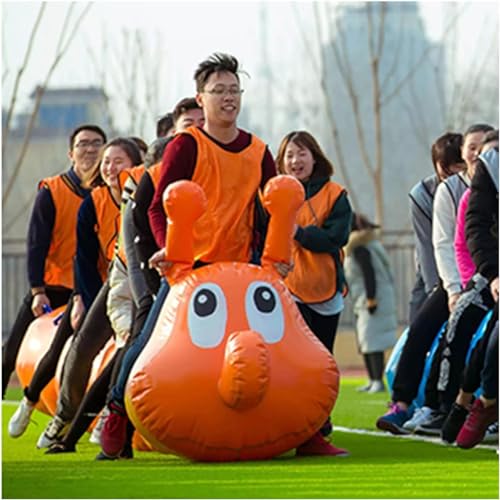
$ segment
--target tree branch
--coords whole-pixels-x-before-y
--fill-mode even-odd
[[[19,171],[21,167],[29,145],[32,132],[41,102],[42,97],[46,89],[52,75],[55,69],[66,52],[75,36],[77,30],[80,26],[83,19],[92,5],[89,3],[85,8],[77,19],[66,42],[62,42],[62,33],[66,32],[63,28],[57,47],[58,49],[54,60],[48,71],[42,86],[38,86],[35,92],[35,102],[34,109],[31,115],[25,134],[22,146],[17,160],[6,187],[3,193],[2,207],[4,207],[8,199],[11,192]],[[68,7],[68,13],[72,7]]]

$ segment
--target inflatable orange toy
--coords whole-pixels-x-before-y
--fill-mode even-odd
[[[168,217],[166,259],[175,262],[166,273],[171,287],[149,341],[134,365],[127,384],[125,401],[128,414],[139,432],[159,451],[179,454],[196,460],[213,461],[253,460],[271,458],[298,446],[319,430],[334,406],[338,389],[338,370],[332,357],[305,324],[290,294],[274,267],[275,262],[290,262],[295,214],[305,198],[301,184],[291,176],[279,176],[270,180],[264,192],[263,202],[271,215],[262,266],[231,262],[221,262],[193,270],[193,224],[204,210],[205,198],[202,189],[191,181],[181,181],[171,184],[165,193],[165,206]]]
[[[54,321],[64,312],[65,305],[34,320],[30,325],[27,330],[19,351],[16,363],[16,372],[22,387],[26,387],[30,382],[36,369],[37,365],[49,348],[57,327]],[[59,391],[59,384],[63,363],[72,340],[71,336],[66,343],[59,358],[55,376],[41,393],[40,398],[36,408],[49,415],[53,416],[56,410]],[[89,387],[111,359],[116,349],[114,340],[110,340],[99,353],[94,360],[89,381]]]

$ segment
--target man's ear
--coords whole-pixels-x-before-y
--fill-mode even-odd
[[[73,163],[73,149],[72,149],[68,150],[68,151],[67,155],[71,162]]]
[[[202,109],[203,107],[203,98],[202,93],[200,93],[198,92],[195,97],[197,103]]]

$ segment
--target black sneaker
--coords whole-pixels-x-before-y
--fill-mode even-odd
[[[420,434],[438,436],[441,434],[441,430],[447,415],[438,411],[433,411],[430,416],[430,417],[426,422],[422,423],[415,428],[415,433]]]
[[[457,436],[469,412],[468,409],[454,402],[450,411],[443,424],[441,431],[441,436],[442,440],[446,442],[451,444],[455,442]]]
[[[320,427],[320,432],[323,437],[327,437],[331,434],[333,429],[330,417],[329,415],[327,419],[325,422],[321,428]]]
[[[45,452],[45,454],[56,454],[72,452],[76,452],[76,450],[75,446],[70,447],[66,446],[63,442],[57,442],[50,445],[50,446]]]

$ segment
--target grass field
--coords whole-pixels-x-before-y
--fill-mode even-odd
[[[3,403],[2,476],[2,498],[442,498],[498,498],[498,456],[493,446],[464,450],[431,442],[385,436],[374,432],[374,421],[384,410],[384,405],[388,398],[386,394],[369,395],[357,393],[354,388],[363,381],[353,378],[344,378],[334,413],[334,443],[350,450],[351,456],[342,458],[296,458],[290,453],[272,460],[240,463],[194,463],[179,457],[156,453],[136,452],[134,461],[94,462],[98,449],[83,437],[76,453],[47,456],[34,446],[49,417],[36,412],[26,434],[15,441],[7,435],[7,422],[17,406],[7,402]],[[20,390],[8,390],[7,400],[20,399]],[[366,433],[350,431],[366,429]]]

